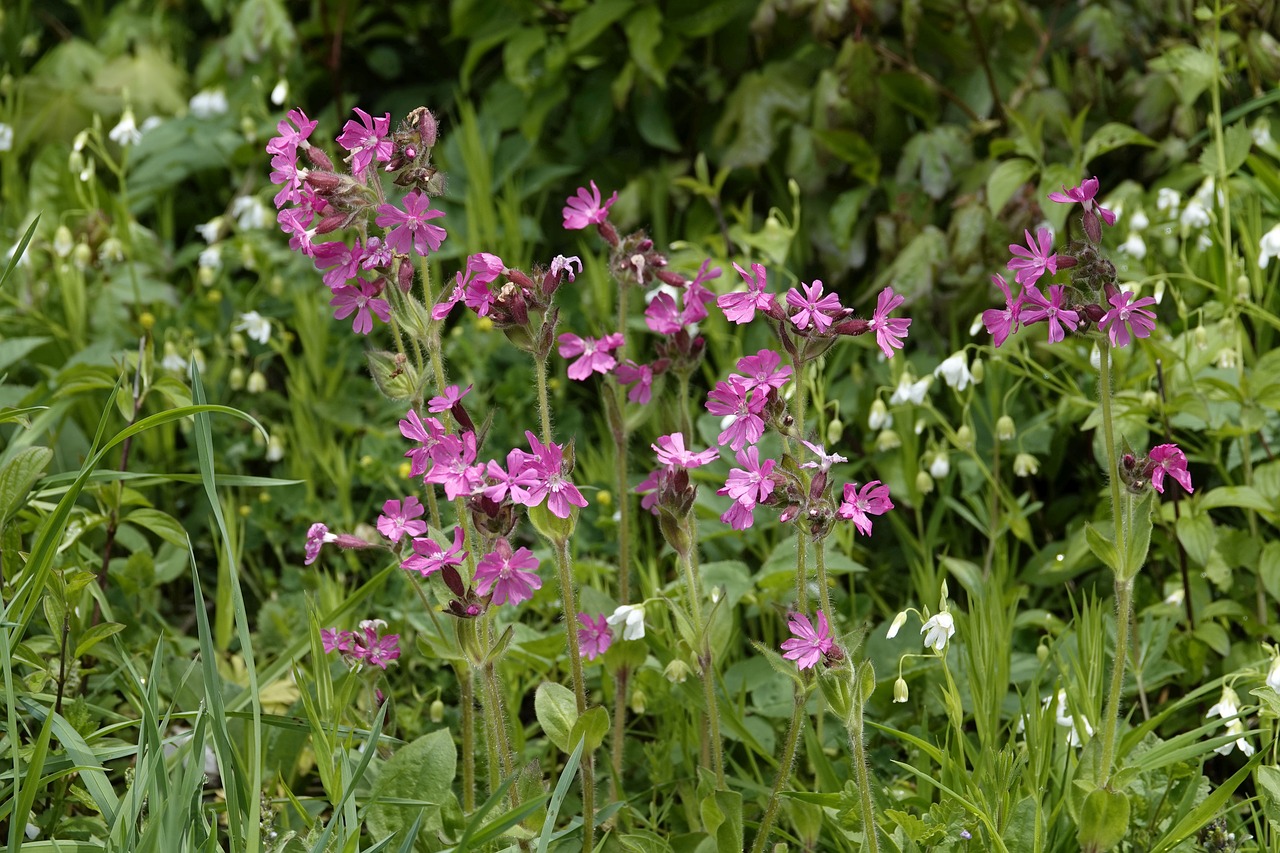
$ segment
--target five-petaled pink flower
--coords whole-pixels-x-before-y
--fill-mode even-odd
[[[727,416],[734,418],[716,438],[720,445],[728,444],[735,452],[747,444],[756,444],[764,433],[764,422],[761,416],[766,404],[766,398],[763,393],[753,392],[745,379],[731,375],[726,381],[718,382],[709,393],[705,408],[713,415]]]
[[[1007,269],[1016,272],[1015,281],[1028,287],[1035,285],[1039,278],[1047,272],[1052,275],[1058,271],[1059,256],[1051,252],[1052,246],[1052,235],[1048,228],[1040,228],[1034,239],[1028,230],[1024,230],[1026,247],[1011,243],[1008,247],[1015,257],[1008,261]]]
[[[353,632],[350,650],[346,654],[356,662],[369,664],[386,670],[388,663],[398,659],[400,652],[398,645],[399,635],[393,634],[379,636],[379,630],[387,624],[382,620],[364,620],[360,625],[360,630]]]
[[[570,506],[587,507],[587,501],[569,478],[563,474],[563,446],[550,442],[544,446],[531,431],[526,431],[526,436],[532,451],[523,468],[521,482],[529,490],[525,506],[539,506],[545,499],[548,510],[561,519],[568,518],[571,512]]]
[[[445,216],[445,211],[430,208],[430,197],[415,188],[403,198],[404,211],[390,203],[379,206],[375,220],[376,224],[384,228],[392,226],[385,239],[386,244],[400,254],[408,255],[412,251],[423,257],[438,250],[447,233],[443,227],[431,224],[430,220]]]
[[[816,280],[811,284],[801,284],[804,293],[792,287],[786,294],[786,304],[795,310],[790,316],[793,325],[799,330],[804,331],[812,324],[819,334],[826,332],[831,326],[834,320],[845,313],[836,294],[824,294],[824,287],[821,280]]]
[[[1155,325],[1155,316],[1153,312],[1146,310],[1145,306],[1157,304],[1153,297],[1146,297],[1135,300],[1133,293],[1126,291],[1118,291],[1107,300],[1113,307],[1099,323],[1099,328],[1107,331],[1113,346],[1123,347],[1131,343],[1130,326],[1132,330],[1132,337],[1145,338],[1149,336]]]
[[[901,349],[911,323],[910,318],[888,318],[889,313],[895,309],[905,301],[903,296],[895,294],[891,287],[886,287],[878,296],[877,305],[868,328],[875,331],[878,344],[886,358],[892,358],[894,349]]]
[[[771,459],[760,461],[758,447],[753,446],[737,452],[736,459],[741,468],[734,468],[730,470],[724,487],[716,493],[726,495],[738,503],[752,507],[767,500],[774,490],[776,485],[770,476],[777,462]]]
[[[447,550],[430,538],[413,538],[411,545],[414,553],[400,564],[403,569],[409,571],[416,571],[424,578],[448,566],[456,567],[462,564],[469,552],[461,551],[465,534],[461,527],[454,527],[452,544]]]
[[[654,378],[654,370],[651,364],[639,364],[629,359],[615,367],[614,375],[622,385],[633,385],[628,394],[628,400],[642,404],[650,403]]]
[[[373,283],[357,278],[358,287],[350,285],[345,285],[332,289],[334,295],[329,304],[335,308],[334,317],[339,320],[345,319],[354,312],[353,331],[360,335],[368,334],[373,326],[373,314],[384,322],[389,322],[391,314],[389,302],[378,297],[379,290]]]
[[[1097,243],[1101,242],[1101,227],[1099,223],[1099,217],[1109,226],[1114,224],[1116,220],[1115,213],[1098,205],[1095,199],[1099,188],[1099,182],[1097,176],[1083,181],[1080,186],[1069,188],[1063,187],[1063,192],[1054,192],[1049,195],[1050,200],[1060,203],[1080,203],[1084,209],[1082,223],[1087,235],[1092,242]]]
[[[1164,478],[1166,474],[1174,479],[1189,493],[1194,492],[1185,455],[1175,444],[1163,444],[1152,448],[1149,454],[1147,467],[1152,487],[1159,493],[1163,494]]]
[[[384,503],[383,512],[377,520],[377,530],[396,544],[406,535],[412,537],[421,535],[427,528],[426,521],[419,520],[424,515],[425,509],[416,496],[408,496],[403,501],[389,500]]]
[[[304,144],[319,122],[309,119],[301,109],[293,109],[288,112],[285,120],[281,120],[277,126],[278,136],[272,138],[266,145],[266,151],[273,154],[295,150]],[[290,121],[297,127],[296,132],[290,125]]]
[[[477,592],[481,595],[493,594],[492,602],[498,606],[507,603],[516,604],[531,598],[535,590],[540,589],[542,582],[536,572],[539,562],[528,548],[522,547],[513,551],[506,538],[499,538],[495,544],[495,550],[481,557],[476,569],[475,577]]]
[[[451,385],[446,387],[442,395],[432,397],[428,402],[428,412],[439,413],[447,411],[456,404],[472,390],[473,385],[468,385],[466,389],[460,391],[458,385]]]
[[[1024,298],[1023,290],[1019,284],[1017,297],[1011,296],[1010,289],[1002,275],[994,274],[990,280],[1003,292],[1006,302],[1004,309],[988,309],[982,312],[982,321],[986,329],[993,337],[993,344],[999,348],[1018,327],[1021,308]]]
[[[607,201],[602,203],[600,192],[593,179],[590,183],[591,191],[580,187],[575,195],[566,199],[566,206],[562,209],[563,227],[567,230],[581,230],[592,224],[601,224],[607,220],[609,208],[617,201],[617,194],[616,190]]]
[[[386,138],[389,131],[390,119],[390,112],[379,118],[373,118],[366,112],[358,108],[353,109],[361,121],[349,120],[344,126],[343,133],[335,140],[345,149],[351,153],[350,158],[353,174],[360,178],[374,159],[385,163],[390,160],[394,150],[394,145],[391,140]]]
[[[306,539],[304,565],[310,565],[315,562],[318,557],[322,547],[326,543],[336,541],[338,535],[330,533],[326,525],[317,521],[309,527]]]
[[[581,337],[571,333],[563,333],[558,338],[559,344],[558,353],[565,358],[577,358],[567,369],[568,378],[583,382],[594,372],[608,374],[618,362],[609,352],[622,346],[624,342],[623,333],[613,333],[598,339]]]
[[[749,389],[762,389],[765,393],[769,389],[780,390],[790,379],[794,371],[790,365],[781,365],[781,357],[777,352],[763,348],[754,355],[740,358],[735,368],[743,374],[731,374],[735,377],[742,379]]]
[[[1036,287],[1027,287],[1020,296],[1026,301],[1021,310],[1020,321],[1025,324],[1046,320],[1049,327],[1049,342],[1054,343],[1061,342],[1065,337],[1064,326],[1074,332],[1080,321],[1079,312],[1063,307],[1065,288],[1060,285],[1050,285],[1050,296],[1047,300]]]
[[[443,424],[435,417],[429,417],[424,421],[415,410],[408,410],[405,418],[399,421],[400,432],[405,438],[419,442],[419,446],[412,449],[404,454],[411,462],[410,477],[416,477],[423,475],[431,465],[431,450],[446,434]]]
[[[578,630],[580,656],[590,661],[604,654],[610,646],[613,640],[612,629],[607,623],[605,614],[599,614],[594,620],[584,612],[578,614],[577,619],[581,626]]]
[[[802,444],[819,458],[801,463],[799,467],[804,468],[816,468],[825,473],[835,464],[847,462],[847,458],[837,453],[828,454],[823,446],[819,444],[815,444],[802,440]]]
[[[444,435],[435,443],[430,452],[432,465],[424,477],[424,483],[433,483],[443,485],[448,500],[453,500],[461,496],[468,496],[483,488],[485,468],[484,464],[476,464],[477,442],[475,433],[469,430],[458,435]]]
[[[744,324],[752,321],[757,310],[767,312],[776,311],[778,307],[774,296],[766,291],[767,272],[761,264],[752,264],[750,275],[735,262],[734,267],[747,285],[747,292],[732,292],[721,296],[715,301],[728,320],[736,324]]]
[[[658,438],[656,443],[650,445],[656,454],[657,461],[671,469],[678,468],[690,469],[700,467],[713,461],[718,458],[718,450],[712,448],[696,453],[686,448],[684,435],[678,431]]]
[[[788,628],[794,636],[780,644],[784,651],[783,658],[796,661],[798,669],[806,669],[815,666],[819,659],[830,652],[834,645],[825,615],[819,611],[816,628],[806,615],[793,612],[789,618]]]
[[[866,484],[859,490],[856,483],[846,484],[843,488],[842,501],[836,512],[840,518],[853,521],[856,529],[864,535],[870,535],[872,531],[871,515],[880,515],[895,507],[890,498],[888,487],[884,485],[877,479]]]

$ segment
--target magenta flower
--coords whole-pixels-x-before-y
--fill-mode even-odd
[[[492,602],[497,605],[508,603],[515,605],[531,598],[535,590],[540,589],[542,583],[536,572],[539,562],[529,549],[522,547],[513,552],[506,538],[499,538],[495,544],[495,550],[481,557],[476,569],[475,579],[477,592],[481,595],[493,594]]]
[[[635,385],[628,393],[628,400],[642,404],[650,403],[654,376],[653,365],[639,364],[629,359],[614,368],[614,376],[624,385]]]
[[[416,189],[406,195],[403,200],[404,211],[391,204],[384,204],[379,207],[375,221],[381,227],[395,226],[386,234],[385,243],[399,253],[408,255],[411,250],[424,257],[438,250],[447,233],[444,228],[430,223],[430,220],[445,216],[445,211],[430,208],[430,197]]]
[[[1113,346],[1124,347],[1130,343],[1130,327],[1132,327],[1132,336],[1138,338],[1147,338],[1155,327],[1155,316],[1153,312],[1146,310],[1145,306],[1156,304],[1154,298],[1148,296],[1134,301],[1134,295],[1127,291],[1118,291],[1107,300],[1113,307],[1099,323],[1099,328],[1107,331]]]
[[[1062,307],[1065,287],[1058,285],[1050,285],[1050,298],[1046,299],[1040,291],[1033,287],[1027,287],[1020,296],[1027,302],[1021,309],[1020,321],[1024,323],[1031,323],[1043,320],[1049,324],[1049,342],[1054,343],[1060,342],[1065,338],[1064,325],[1071,331],[1075,331],[1080,321],[1079,312]]]
[[[741,468],[730,469],[725,486],[716,493],[727,495],[737,503],[753,506],[765,502],[774,490],[775,484],[770,475],[776,465],[776,461],[771,459],[760,462],[758,447],[752,446],[736,453],[736,459]]]
[[[306,537],[304,565],[311,565],[317,560],[323,544],[336,541],[337,536],[329,532],[327,526],[318,522],[310,526]]]
[[[377,298],[379,291],[375,285],[362,279],[356,278],[360,288],[350,285],[344,285],[333,289],[334,295],[329,304],[335,308],[334,317],[341,320],[346,318],[355,312],[352,330],[358,334],[368,334],[374,324],[371,316],[375,315],[384,322],[390,322],[390,305],[385,299]]]
[[[1101,239],[1101,228],[1098,220],[1099,216],[1108,226],[1115,224],[1116,216],[1113,212],[1098,205],[1095,200],[1099,186],[1097,176],[1083,181],[1081,185],[1069,189],[1064,186],[1062,193],[1054,192],[1049,195],[1050,200],[1060,203],[1080,203],[1084,209],[1082,224],[1091,242],[1098,243]]]
[[[327,270],[322,277],[323,283],[332,290],[359,276],[363,254],[360,242],[357,237],[354,248],[347,246],[343,241],[332,241],[313,245],[312,257],[316,269]]]
[[[526,437],[533,452],[522,471],[522,483],[527,484],[528,496],[524,506],[539,506],[545,499],[548,510],[561,519],[568,518],[571,512],[570,506],[587,507],[587,501],[569,478],[563,473],[563,446],[550,442],[545,447],[532,432],[526,430]]]
[[[563,333],[558,338],[560,343],[558,351],[561,357],[578,359],[568,367],[567,376],[577,381],[584,381],[594,372],[608,374],[618,362],[609,352],[622,346],[624,342],[623,333],[613,333],[598,339],[590,338],[583,338],[571,333]]]
[[[472,390],[473,385],[468,385],[466,389],[460,391],[458,385],[451,385],[446,387],[442,395],[433,397],[428,402],[428,411],[434,413],[441,413],[449,410]]]
[[[682,329],[684,324],[683,313],[678,307],[675,299],[670,293],[660,292],[647,305],[644,314],[646,323],[650,330],[657,334],[668,335],[674,335]]]
[[[377,520],[377,530],[393,542],[398,543],[406,534],[412,537],[421,535],[427,528],[426,522],[419,520],[426,511],[416,496],[407,496],[403,502],[396,500],[389,500],[385,502],[382,515]]]
[[[804,293],[792,287],[786,294],[786,302],[791,308],[798,309],[789,316],[793,324],[798,330],[804,331],[812,324],[818,333],[824,333],[830,328],[834,320],[843,314],[844,310],[836,294],[824,294],[824,287],[821,280],[816,280],[810,285],[801,284]]]
[[[848,458],[836,453],[828,454],[823,446],[802,440],[802,444],[819,458],[802,463],[799,467],[804,468],[817,468],[821,472],[825,473],[835,464],[847,462]]]
[[[731,375],[727,381],[718,382],[709,393],[705,407],[711,414],[734,418],[718,436],[716,441],[721,445],[728,443],[733,451],[738,451],[746,444],[756,444],[764,433],[764,422],[760,415],[766,404],[765,395],[752,392],[744,380]]]
[[[461,496],[469,496],[484,487],[485,466],[476,462],[476,434],[468,430],[459,436],[443,435],[430,450],[432,465],[424,477],[424,483],[433,483],[443,485],[448,500],[453,500]]]
[[[590,661],[604,654],[610,646],[613,640],[612,629],[607,623],[605,614],[599,614],[594,620],[585,613],[579,613],[577,619],[581,626],[578,630],[580,649],[580,656]]]
[[[579,188],[575,195],[566,199],[566,206],[562,209],[563,227],[567,230],[581,230],[592,224],[601,224],[607,220],[609,208],[617,201],[617,191],[613,193],[607,202],[601,203],[601,195],[594,181],[590,181],[591,193],[584,188]]]
[[[751,390],[758,389],[781,389],[790,379],[794,371],[790,365],[781,365],[781,356],[776,352],[766,349],[761,349],[755,355],[742,357],[736,364],[736,369],[746,375],[733,374],[743,380]]]
[[[386,137],[389,131],[390,117],[389,111],[381,118],[373,118],[363,110],[355,107],[354,111],[361,121],[349,120],[344,126],[343,133],[335,140],[345,149],[351,153],[347,159],[351,162],[353,174],[360,178],[375,159],[380,162],[390,161],[395,145]]]
[[[284,233],[290,235],[289,245],[291,249],[307,256],[311,256],[314,252],[314,245],[315,229],[311,226],[317,212],[309,207],[304,206],[280,210],[277,215],[277,221]]]
[[[327,654],[337,651],[348,653],[352,651],[354,636],[351,631],[340,631],[335,628],[321,629],[322,647]]]
[[[816,628],[803,613],[791,613],[787,627],[794,636],[780,644],[784,651],[783,658],[796,661],[798,669],[806,669],[815,666],[819,658],[829,653],[834,645],[825,615],[819,611],[817,615],[817,624]]]
[[[309,119],[301,109],[292,109],[287,114],[287,118],[278,122],[277,129],[279,135],[269,140],[266,146],[266,152],[273,154],[294,151],[304,143],[319,123]],[[296,132],[290,125],[290,121],[297,127]]]
[[[842,501],[837,510],[837,515],[841,518],[853,521],[857,531],[869,536],[872,531],[871,515],[880,515],[895,507],[890,499],[888,487],[876,480],[868,483],[859,491],[856,483],[846,484],[843,489]]]
[[[424,422],[415,410],[409,410],[406,414],[406,418],[399,421],[400,432],[405,438],[419,442],[420,446],[412,449],[404,454],[411,462],[410,477],[417,477],[425,473],[431,465],[431,450],[446,433],[442,424],[437,418],[430,417]]]
[[[895,294],[891,287],[887,287],[879,294],[876,307],[869,328],[875,331],[878,344],[886,358],[892,358],[894,349],[901,349],[911,323],[910,318],[889,318],[888,314],[905,301],[903,296]]]
[[[388,663],[398,659],[400,652],[398,645],[399,636],[395,634],[380,636],[379,629],[387,624],[381,620],[365,620],[360,625],[360,630],[353,633],[351,651],[347,654],[358,663],[366,663],[385,670]]]
[[[298,204],[302,202],[301,190],[306,172],[305,168],[300,170],[297,161],[297,153],[295,149],[288,149],[273,154],[270,163],[272,170],[269,176],[271,183],[281,185],[281,189],[274,198],[274,203],[278,210],[288,203]]]
[[[1024,230],[1027,247],[1011,243],[1008,247],[1015,257],[1008,261],[1007,270],[1016,271],[1015,281],[1027,287],[1035,285],[1039,278],[1046,273],[1053,274],[1057,272],[1059,257],[1051,252],[1052,246],[1052,235],[1048,228],[1040,228],[1034,239],[1028,230]]]
[[[1148,469],[1152,487],[1159,493],[1163,494],[1164,476],[1170,476],[1189,493],[1194,492],[1185,455],[1175,444],[1162,444],[1151,449],[1148,458]]]
[[[690,469],[700,467],[713,461],[718,457],[718,452],[713,448],[696,453],[686,449],[684,443],[685,439],[682,433],[676,432],[658,438],[656,443],[650,445],[656,454],[657,461],[671,469],[678,468]]]
[[[778,307],[774,296],[766,291],[766,269],[761,264],[752,264],[750,275],[735,263],[734,268],[744,280],[748,288],[746,292],[733,292],[721,296],[715,301],[728,320],[736,324],[744,324],[752,321],[757,310],[765,312],[777,311]]]
[[[459,567],[469,554],[461,550],[464,539],[464,533],[461,527],[454,527],[452,545],[446,550],[431,538],[414,538],[411,543],[414,554],[400,563],[403,570],[416,571],[425,578],[447,566]]]
[[[1024,299],[1024,295],[1020,284],[1016,298],[1011,296],[1009,286],[1001,275],[995,273],[991,280],[1001,290],[1005,297],[1005,309],[986,309],[982,314],[982,321],[986,329],[993,337],[993,344],[999,348],[1007,339],[1010,334],[1018,328],[1020,311]]]
[[[493,481],[483,489],[483,496],[499,504],[510,494],[512,502],[523,505],[529,503],[529,492],[527,487],[533,480],[532,476],[526,477],[523,472],[527,464],[532,457],[527,453],[517,448],[509,451],[505,468],[495,460],[488,460],[486,467],[486,478]]]
[[[750,528],[754,521],[753,512],[755,504],[748,505],[735,501],[720,517],[721,522],[729,525],[732,529],[741,531]],[[720,489],[716,493],[721,494]]]

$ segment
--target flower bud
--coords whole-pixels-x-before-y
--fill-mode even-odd
[[[909,695],[908,685],[900,675],[895,682],[894,687],[894,703],[904,703],[908,701]]]
[[[976,358],[970,368],[970,371],[974,384],[981,384],[985,377],[985,362],[980,358]]]
[[[238,391],[242,390],[245,386],[246,376],[244,369],[237,365],[230,370],[228,380],[229,386],[231,390]]]
[[[122,241],[113,236],[103,241],[99,248],[99,256],[101,260],[116,263],[124,260],[124,247]]]
[[[927,470],[921,470],[917,473],[915,482],[916,488],[922,495],[930,494],[934,491],[935,485],[934,481]]]
[[[890,429],[884,429],[878,434],[876,442],[876,449],[880,452],[887,452],[901,447],[901,439],[896,432]]]
[[[842,438],[844,425],[839,418],[833,418],[829,423],[826,432],[827,445],[837,445]]]
[[[91,247],[86,243],[82,241],[77,243],[72,252],[72,262],[80,269],[86,269],[91,264],[93,255]]]
[[[1193,341],[1198,350],[1204,351],[1208,346],[1208,334],[1206,329],[1202,325],[1196,327],[1193,331]]]
[[[644,714],[646,709],[645,702],[646,697],[642,690],[637,689],[632,692],[630,699],[630,706],[632,713],[638,716]]]
[[[431,703],[429,711],[429,717],[432,723],[439,723],[443,721],[445,707],[443,701],[438,698]]]
[[[596,503],[602,506],[611,506],[613,503],[613,497],[610,491],[602,489],[596,493]]]
[[[898,633],[905,623],[908,617],[907,611],[902,611],[897,614],[892,622],[890,627],[886,635],[886,639],[893,639]]]
[[[949,456],[946,451],[940,450],[935,454],[929,470],[930,475],[937,479],[942,479],[948,476],[950,469],[949,460]]]
[[[1244,302],[1249,302],[1251,295],[1250,281],[1247,275],[1241,274],[1236,278],[1236,300]]]
[[[963,424],[957,429],[955,440],[956,446],[961,449],[970,449],[973,445],[973,433],[971,428],[967,424]]]
[[[277,462],[283,459],[284,455],[284,447],[282,439],[277,434],[272,434],[267,444],[267,448],[264,457],[267,462]]]
[[[139,316],[138,321],[140,326],[146,331],[150,331],[154,328],[156,321],[155,315],[149,311],[144,311]]]
[[[998,420],[996,426],[996,434],[998,440],[1004,442],[1010,441],[1016,436],[1016,428],[1013,419],[1007,415],[1002,415]]]
[[[1147,389],[1141,396],[1142,405],[1146,408],[1151,409],[1156,409],[1159,404],[1159,396],[1155,390]]]
[[[267,386],[267,382],[265,377],[259,370],[254,370],[249,376],[247,381],[246,388],[249,393],[257,394],[266,390]]]
[[[1015,475],[1021,477],[1025,477],[1034,476],[1039,471],[1039,464],[1036,457],[1027,453],[1019,453],[1015,458],[1013,467]]]
[[[53,251],[58,257],[65,258],[71,253],[75,245],[72,233],[66,225],[60,225],[56,230],[52,245]]]
[[[1092,349],[1090,355],[1090,364],[1094,370],[1101,370],[1101,353],[1099,347],[1095,344]]]
[[[1036,655],[1038,660],[1043,663],[1050,655],[1050,650],[1047,644],[1042,642],[1036,647]]]
[[[885,428],[891,427],[893,423],[892,415],[889,413],[885,404],[880,398],[876,398],[872,404],[868,416],[868,426],[873,430],[879,430]]]
[[[664,677],[670,682],[674,684],[684,683],[692,672],[692,668],[682,658],[675,658],[668,664],[664,670]]]

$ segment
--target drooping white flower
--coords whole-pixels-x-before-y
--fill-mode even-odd
[[[225,92],[220,88],[202,90],[189,100],[189,108],[192,115],[199,119],[208,119],[226,113],[228,109],[228,102]]]
[[[198,257],[198,268],[205,269],[216,271],[222,268],[221,246],[210,246],[201,251]]]
[[[279,106],[284,104],[289,92],[288,81],[282,77],[273,88],[270,94],[270,100],[274,105]]]
[[[872,404],[868,416],[868,425],[870,429],[875,430],[887,429],[893,425],[893,417],[882,400],[877,397]]]
[[[634,640],[643,639],[645,635],[644,618],[645,614],[644,605],[621,605],[615,609],[614,613],[605,619],[610,626],[623,625],[622,636],[624,640]]]
[[[266,228],[270,223],[271,219],[265,205],[257,197],[241,195],[234,198],[231,207],[231,215],[235,219],[237,229],[242,231]]]
[[[904,371],[900,377],[898,385],[889,400],[889,404],[894,406],[909,402],[918,405],[922,404],[930,382],[930,377],[925,377],[913,383],[910,373]]]
[[[1129,233],[1127,239],[1118,248],[1119,251],[1138,260],[1143,259],[1147,253],[1147,248],[1145,242],[1139,233],[1135,231]]]
[[[108,134],[110,139],[123,147],[136,144],[141,140],[142,134],[138,127],[131,107],[125,107],[119,122]]]
[[[1037,459],[1034,455],[1023,452],[1016,454],[1013,467],[1015,475],[1019,477],[1025,477],[1034,476],[1039,471],[1039,464]]]
[[[1057,699],[1055,718],[1057,725],[1070,729],[1068,744],[1075,749],[1080,747],[1083,742],[1078,725],[1074,717],[1068,714],[1067,694],[1065,689],[1059,689]],[[1088,720],[1082,716],[1081,721],[1086,735],[1090,737],[1094,736],[1094,730]]]
[[[1266,685],[1280,695],[1280,654],[1272,660],[1266,679]]]
[[[270,340],[272,325],[270,319],[263,317],[255,310],[240,314],[240,321],[233,327],[234,331],[244,332],[250,338],[264,345]]]
[[[1230,741],[1214,750],[1218,754],[1225,755],[1229,754],[1233,748],[1238,748],[1246,757],[1252,755],[1255,750],[1253,746],[1241,736],[1245,733],[1245,728],[1238,716],[1240,712],[1238,695],[1230,686],[1224,686],[1222,694],[1218,702],[1206,712],[1206,719],[1218,717],[1224,720],[1227,733],[1238,736],[1234,741]]]
[[[947,385],[959,391],[963,391],[969,384],[974,382],[974,378],[968,367],[966,354],[962,350],[945,359],[935,370],[934,377],[941,376]]]
[[[14,131],[11,125],[4,123],[0,123],[0,152],[8,151],[12,149],[14,137]]]
[[[1140,232],[1146,229],[1149,225],[1149,219],[1143,210],[1139,209],[1130,217],[1129,224],[1131,231]]]
[[[891,624],[886,636],[887,639],[893,639],[898,633],[905,623],[909,615],[905,610],[897,614]]]
[[[1176,215],[1181,203],[1181,195],[1177,190],[1166,187],[1160,189],[1157,194],[1157,199],[1156,203],[1157,211],[1171,217]]]
[[[955,626],[954,619],[949,612],[943,611],[936,614],[924,623],[920,633],[925,635],[924,644],[926,648],[930,648],[939,653],[943,652],[949,639],[955,634]]]
[[[1272,258],[1280,257],[1280,222],[1273,227],[1260,238],[1258,263],[1259,267],[1265,269]]]
[[[1210,225],[1211,219],[1208,208],[1198,198],[1194,197],[1188,201],[1179,218],[1179,222],[1186,228],[1202,228]]]
[[[929,468],[929,472],[932,477],[937,480],[945,479],[950,472],[949,455],[946,451],[939,451],[934,456]]]

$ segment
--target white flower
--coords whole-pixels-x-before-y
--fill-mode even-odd
[[[939,451],[934,457],[929,469],[930,475],[935,479],[941,480],[948,476],[950,470],[949,455],[944,451]]]
[[[900,675],[894,684],[894,703],[906,703],[909,698],[909,692],[908,685]]]
[[[645,635],[645,628],[644,621],[645,611],[643,605],[620,605],[606,620],[607,624],[615,627],[620,624],[624,624],[622,634],[623,640],[634,640],[643,639]]]
[[[240,321],[233,327],[234,331],[244,332],[252,339],[261,344],[266,344],[270,338],[272,329],[271,320],[263,317],[256,310],[240,314]]]
[[[285,454],[284,446],[282,441],[277,435],[272,434],[268,442],[265,457],[266,461],[275,462],[282,460]]]
[[[904,611],[898,613],[895,617],[886,635],[886,639],[893,639],[898,633],[905,623],[908,617],[908,613]]]
[[[909,402],[918,405],[922,404],[931,380],[927,376],[913,383],[910,374],[904,371],[899,380],[898,386],[889,399],[889,404],[894,406]]]
[[[1270,145],[1273,141],[1270,129],[1270,125],[1268,121],[1264,119],[1258,121],[1251,129],[1251,134],[1254,144],[1259,147],[1265,147]]]
[[[209,246],[200,252],[198,259],[198,267],[202,269],[217,270],[222,268],[221,250],[221,246]]]
[[[166,341],[164,345],[164,354],[161,363],[162,368],[170,372],[177,373],[183,372],[186,368],[186,363],[177,350],[176,345],[172,342]]]
[[[1079,730],[1073,717],[1067,714],[1068,707],[1065,689],[1060,689],[1057,695],[1057,703],[1055,716],[1057,725],[1070,729],[1069,746],[1078,748],[1083,744]],[[1094,736],[1094,731],[1087,718],[1082,718],[1085,733],[1090,737]]]
[[[197,225],[195,229],[207,243],[212,244],[218,240],[223,224],[223,218],[219,216],[201,225]]]
[[[242,231],[266,228],[270,221],[267,210],[260,200],[253,196],[239,196],[232,200],[231,214],[236,221],[236,228]]]
[[[941,375],[947,385],[961,392],[975,380],[969,369],[965,353],[961,351],[954,354],[942,362],[935,370],[933,375],[936,377]]]
[[[1269,687],[1275,692],[1280,693],[1280,654],[1272,660],[1265,683]]]
[[[1181,203],[1181,195],[1177,190],[1166,187],[1158,190],[1156,205],[1158,212],[1171,216],[1175,216]]]
[[[1208,226],[1211,220],[1207,207],[1197,198],[1192,198],[1183,210],[1179,218],[1180,223],[1186,228],[1202,228]]]
[[[1015,457],[1013,468],[1016,476],[1021,477],[1025,477],[1034,476],[1039,471],[1039,464],[1037,458],[1033,455],[1026,453],[1018,453]]]
[[[940,653],[945,649],[947,642],[955,633],[954,619],[948,611],[943,611],[936,614],[924,623],[920,632],[925,635],[924,644],[926,648],[932,648],[935,652]]]
[[[1149,217],[1140,209],[1131,216],[1129,224],[1132,231],[1139,232],[1145,230],[1149,225]]]
[[[1232,688],[1224,686],[1220,700],[1206,712],[1206,719],[1218,717],[1224,720],[1227,733],[1233,735],[1243,735],[1245,731],[1244,724],[1237,718],[1240,712],[1238,696]],[[1230,741],[1214,750],[1218,754],[1225,755],[1229,754],[1233,748],[1238,748],[1247,757],[1254,753],[1254,747],[1242,737],[1237,737],[1235,741]]]
[[[14,131],[11,125],[4,123],[0,123],[0,152],[12,150]]]
[[[141,140],[142,134],[136,124],[134,115],[130,107],[126,107],[118,123],[108,134],[110,139],[123,147],[136,144]]]
[[[208,119],[226,113],[228,109],[228,102],[224,91],[220,88],[204,90],[193,96],[188,103],[192,115],[199,119]]]
[[[1138,260],[1143,259],[1147,252],[1147,247],[1141,235],[1134,231],[1129,233],[1128,237],[1125,242],[1118,247],[1119,251],[1132,257]]]
[[[1219,701],[1206,712],[1206,718],[1219,717],[1225,720],[1229,720],[1239,715],[1239,699],[1235,691],[1230,687],[1224,687]]]
[[[1101,366],[1101,352],[1099,347],[1095,344],[1092,349],[1090,355],[1090,363],[1094,370],[1100,370]]]
[[[1258,259],[1259,268],[1266,269],[1271,258],[1280,257],[1280,224],[1279,222],[1259,239],[1260,253]]]
[[[883,429],[878,433],[876,441],[876,450],[879,452],[888,452],[899,448],[902,444],[901,439],[897,432],[891,429]]]
[[[267,389],[267,382],[264,374],[255,369],[249,376],[247,381],[246,388],[249,393],[256,394],[261,393]]]
[[[868,415],[868,425],[870,429],[875,430],[887,429],[893,425],[893,418],[883,401],[877,397],[873,402]]]
[[[1180,587],[1173,590],[1162,602],[1166,604],[1176,606],[1181,606],[1185,600],[1185,589]]]
[[[55,254],[61,258],[65,258],[69,256],[75,244],[73,236],[69,228],[65,225],[61,225],[56,229],[54,238],[52,242],[52,248]]]
[[[281,78],[273,88],[270,94],[270,100],[276,106],[282,106],[288,96],[289,87],[286,79]]]

